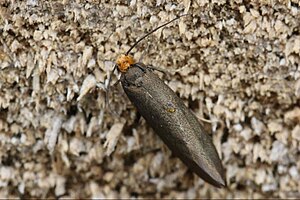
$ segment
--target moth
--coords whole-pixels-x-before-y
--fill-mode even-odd
[[[113,71],[117,68],[121,73],[120,81],[122,86],[130,101],[134,104],[138,111],[173,153],[176,156],[192,171],[204,180],[212,185],[220,188],[226,186],[225,179],[225,173],[222,164],[215,147],[212,142],[211,136],[207,134],[195,115],[191,111],[169,86],[166,85],[153,71],[153,69],[141,63],[136,63],[133,57],[129,55],[130,51],[141,41],[146,37],[161,28],[185,15],[182,15],[158,27],[145,35],[141,38],[129,49],[125,55],[121,55],[117,60],[115,65]]]

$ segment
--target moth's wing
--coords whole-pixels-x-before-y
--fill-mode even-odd
[[[137,108],[139,113],[144,117],[147,122],[154,130],[174,154],[178,156],[188,167],[190,169],[206,181],[217,187],[225,186],[224,171],[220,160],[211,138],[205,131],[194,114],[186,107],[181,99],[155,74],[150,70],[139,67],[130,68],[121,80],[125,92],[131,101]]]

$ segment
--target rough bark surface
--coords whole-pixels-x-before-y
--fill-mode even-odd
[[[231,198],[300,197],[300,29],[300,1],[277,0],[219,1],[196,0],[170,1],[111,1],[28,0],[22,1],[0,0],[0,197],[45,197],[109,198],[132,197],[197,198],[203,197],[220,198]],[[208,119],[207,128],[211,130],[214,143],[221,157],[226,173],[228,189],[216,189],[190,172],[180,160],[173,156],[160,139],[142,119],[134,126],[137,117],[136,111],[119,84],[112,87],[109,98],[111,108],[115,113],[104,110],[107,79],[113,67],[113,63],[120,54],[126,52],[138,38],[159,25],[183,13],[190,14],[151,35],[132,52],[136,60],[142,59],[143,64],[162,67],[169,72],[159,75],[184,101],[187,106],[200,118]],[[112,76],[113,84],[118,80],[117,73]]]

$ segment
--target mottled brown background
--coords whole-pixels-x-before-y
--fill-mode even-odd
[[[267,197],[300,197],[300,29],[300,1],[244,0],[148,1],[88,1],[0,0],[0,193],[0,197],[108,197],[112,198],[129,197],[161,197],[184,198],[207,197],[229,198],[236,197],[250,198]],[[136,116],[136,111],[118,84],[111,89],[110,105],[116,113],[104,111],[105,88],[107,84],[107,78],[118,55],[125,52],[139,37],[161,24],[183,13],[192,15],[180,19],[149,37],[133,51],[134,58],[148,64],[168,70],[166,74],[158,73],[166,82],[200,118],[211,120],[206,126],[212,132],[214,141],[227,171],[227,189],[215,189],[190,172],[165,146],[143,119],[133,126]],[[113,84],[117,81],[118,73],[113,76]]]

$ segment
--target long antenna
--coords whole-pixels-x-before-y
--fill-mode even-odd
[[[184,14],[182,15],[181,15],[175,18],[170,21],[165,23],[160,26],[159,26],[148,33],[146,34],[142,37],[130,47],[130,48],[126,53],[125,55],[128,55],[133,48],[140,42],[145,38],[154,32],[163,27],[184,16],[188,15],[189,14]],[[115,113],[113,113],[109,103],[109,94],[111,78],[112,75],[117,68],[117,65],[115,64],[113,69],[111,73],[110,74],[106,91],[108,92],[106,92],[105,103],[105,107],[107,107],[107,104],[109,109],[113,114],[117,114]]]
[[[130,47],[130,48],[126,53],[125,55],[128,55],[135,46],[145,38],[154,32],[163,27],[182,17],[187,15],[189,14],[185,14],[181,15],[175,18],[170,21],[165,23],[166,24],[161,24],[163,25],[159,26],[148,33],[146,34],[142,37]]]

